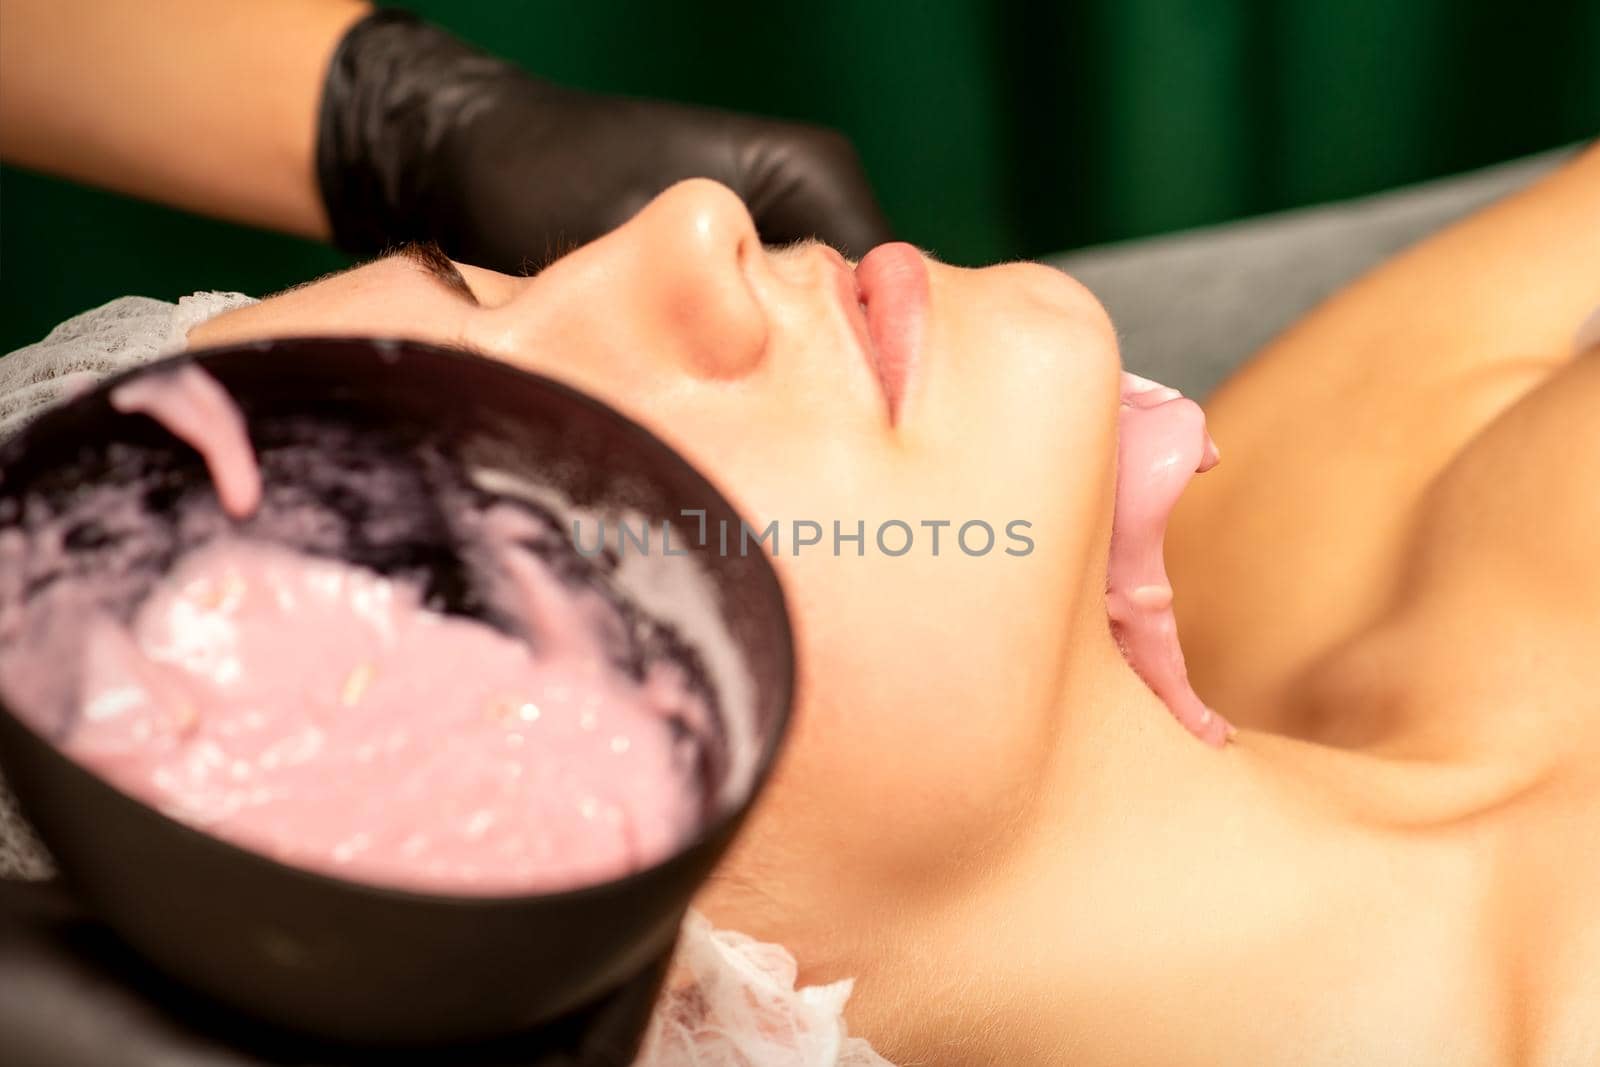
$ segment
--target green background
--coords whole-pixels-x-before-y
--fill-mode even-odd
[[[827,0],[790,4],[589,0],[583,4],[433,1],[404,5],[531,70],[572,85],[678,99],[823,122],[851,134],[898,233],[951,261],[971,264],[1034,255],[1381,189],[1600,134],[1600,0],[1506,3],[1487,0],[1090,0],[1058,4],[972,0],[914,3]],[[208,221],[4,168],[0,180],[0,352],[32,340],[72,313],[127,292],[167,298],[204,288],[265,292],[334,268],[345,260],[324,247]]]

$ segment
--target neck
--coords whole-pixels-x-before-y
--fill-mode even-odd
[[[1221,832],[1238,842],[1243,831],[1228,813],[1246,807],[1248,794],[1259,791],[1238,743],[1219,751],[1190,736],[1121,658],[1102,617],[1086,627],[1063,674],[1054,751],[1028,815],[978,886],[968,885],[904,936],[881,930],[880,953],[852,970],[871,979],[860,982],[850,1007],[851,1031],[867,1033],[893,1062],[982,1063],[1060,1062],[1065,1056],[1053,1035],[1071,1031],[1070,1009],[1102,999],[1116,960],[1128,961],[1159,944],[1159,936],[1206,918],[1192,913],[1193,874],[1214,878],[1219,869],[1204,859]]]
[[[1308,888],[1352,877],[1345,865],[1374,861],[1395,833],[1445,827],[1495,808],[1518,788],[1502,767],[1404,763],[1248,731],[1219,751],[1192,738],[1124,662],[1110,638],[1081,642],[1063,680],[1057,745],[1031,815],[978,890],[964,892],[905,939],[884,935],[881,954],[854,972],[883,976],[860,986],[850,1008],[852,1031],[868,1033],[894,1062],[1127,1062],[1153,1052],[1152,1062],[1192,1061],[1194,1050],[1177,1045],[1152,1050],[1144,1041],[1184,1041],[1214,1028],[1223,1047],[1238,1027],[1248,981],[1261,981],[1264,999],[1283,981],[1279,939],[1301,927]],[[1150,1027],[1151,1011],[1170,1013],[1172,1025]]]

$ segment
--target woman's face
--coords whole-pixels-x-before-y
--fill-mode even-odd
[[[564,380],[605,400],[669,440],[726,492],[758,532],[778,521],[777,565],[793,610],[800,655],[799,699],[790,747],[725,874],[761,884],[760,895],[879,893],[888,901],[985,846],[1026,801],[1052,744],[1063,663],[1074,642],[1103,638],[1104,557],[1112,503],[1119,366],[1113,334],[1099,304],[1065,274],[1029,263],[966,271],[934,263],[903,244],[875,249],[856,270],[824,245],[764,249],[743,204],[725,187],[700,179],[669,188],[626,225],[526,279],[459,265],[466,290],[440,279],[419,256],[392,256],[209,321],[190,334],[191,346],[276,335],[343,333],[402,336],[461,345]],[[743,915],[751,933],[794,937]]]

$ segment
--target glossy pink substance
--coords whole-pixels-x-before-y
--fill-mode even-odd
[[[710,711],[676,665],[658,660],[636,681],[611,663],[605,649],[624,629],[617,611],[595,591],[570,588],[519,542],[545,529],[532,515],[503,503],[461,517],[496,580],[492,593],[527,632],[526,642],[480,622],[427,610],[418,588],[336,560],[305,555],[270,542],[225,533],[183,556],[123,624],[95,609],[93,591],[69,581],[53,584],[48,595],[0,619],[13,647],[0,656],[0,683],[48,723],[57,693],[71,704],[63,749],[118,787],[222,838],[297,865],[359,881],[427,891],[481,894],[558,890],[613,879],[668,857],[697,829],[701,816],[698,743],[711,724]],[[259,506],[262,484],[242,417],[221,385],[197,367],[187,366],[122,385],[111,396],[117,410],[149,414],[203,455],[227,515],[244,520]],[[0,555],[60,551],[62,531],[52,528],[0,540]],[[76,662],[76,684],[62,683],[62,667]]]
[[[93,624],[83,659],[81,718],[63,747],[98,774],[187,822],[285,861],[361,881],[420,889],[498,893],[571,887],[620,876],[669,855],[695,829],[699,815],[691,750],[675,744],[665,717],[690,700],[675,668],[660,665],[639,684],[608,663],[598,635],[607,606],[590,594],[569,594],[545,572],[537,579],[541,629],[537,655],[526,644],[477,622],[427,611],[415,589],[341,562],[311,558],[267,543],[224,539],[189,554],[141,607],[130,629],[102,617]]]
[[[1125,372],[1122,385],[1116,501],[1108,567],[1107,608],[1113,632],[1127,661],[1188,730],[1209,744],[1222,745],[1232,734],[1232,727],[1199,699],[1190,686],[1172,609],[1173,594],[1164,566],[1163,545],[1167,522],[1180,495],[1195,473],[1208,470],[1219,461],[1218,451],[1206,431],[1201,407],[1171,388]]]
[[[164,428],[200,453],[210,473],[225,514],[240,520],[252,514],[260,503],[261,481],[243,418],[229,395],[214,378],[194,365],[185,364],[171,370],[142,376],[113,390],[109,399],[118,412],[147,414],[162,424]]]

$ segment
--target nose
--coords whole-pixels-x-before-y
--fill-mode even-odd
[[[755,225],[745,205],[730,188],[709,179],[691,179],[670,186],[613,235],[627,260],[625,269],[630,275],[626,291],[637,296],[631,313],[639,315],[646,342],[671,351],[689,373],[704,378],[733,378],[749,373],[763,359],[769,322],[750,282],[749,269],[765,255]]]

